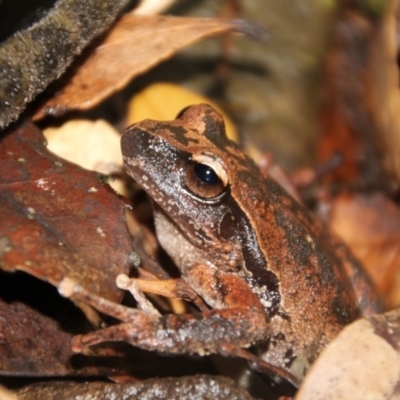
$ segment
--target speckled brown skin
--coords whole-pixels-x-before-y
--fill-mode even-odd
[[[225,343],[242,347],[257,343],[257,351],[264,360],[289,372],[301,379],[312,361],[324,347],[343,327],[360,315],[353,291],[329,240],[307,212],[272,179],[263,176],[250,158],[225,136],[222,117],[207,104],[189,107],[175,120],[170,122],[144,121],[128,128],[122,139],[122,150],[127,171],[147,192],[154,202],[156,232],[161,244],[181,270],[183,279],[202,297],[213,310],[196,315],[173,315],[155,319],[148,324],[141,320],[96,332],[79,339],[82,347],[104,340],[124,340],[141,347],[170,352],[197,352],[201,354],[215,352]],[[199,182],[193,172],[193,161],[202,160],[216,172],[221,179],[215,186]]]
[[[219,303],[225,305],[223,310],[212,310],[199,314],[177,315],[173,314],[160,317],[149,315],[135,309],[131,309],[114,303],[88,293],[80,293],[79,299],[84,300],[101,311],[125,321],[124,323],[81,336],[76,336],[73,340],[72,347],[75,352],[82,352],[86,347],[106,341],[123,341],[145,349],[176,354],[194,353],[202,355],[213,353],[218,353],[220,347],[226,344],[243,347],[247,347],[254,341],[262,340],[267,330],[267,322],[262,308],[255,295],[251,293],[243,280],[235,276],[218,272],[210,271],[209,267],[198,265],[191,270],[195,279],[199,279],[213,291],[208,297],[211,304]],[[235,290],[230,289],[235,286]]]

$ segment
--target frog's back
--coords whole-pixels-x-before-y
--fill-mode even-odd
[[[204,125],[209,127],[203,133],[215,147],[213,151],[229,165],[228,171],[232,201],[230,206],[240,224],[246,272],[242,274],[261,299],[271,320],[272,337],[265,346],[265,359],[271,362],[293,370],[296,375],[300,376],[326,344],[335,337],[342,328],[360,316],[359,310],[352,286],[345,272],[341,261],[336,254],[328,234],[324,232],[309,213],[287,193],[275,180],[260,173],[252,160],[235,144],[227,139],[221,128],[222,118],[211,107],[201,105]]]

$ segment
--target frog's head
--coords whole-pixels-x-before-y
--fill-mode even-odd
[[[222,116],[206,103],[189,107],[179,114],[176,120],[163,122],[148,120],[135,124],[128,128],[122,138],[122,149],[126,170],[143,188],[152,199],[155,205],[155,224],[158,238],[162,246],[182,271],[190,263],[204,263],[231,272],[237,272],[245,277],[250,284],[265,288],[266,302],[275,313],[278,309],[279,298],[277,278],[266,269],[267,260],[260,248],[258,235],[264,226],[255,228],[258,220],[263,220],[263,214],[257,219],[253,215],[263,213],[263,207],[267,207],[263,185],[263,178],[252,160],[233,142],[228,139],[226,135]]]
[[[230,264],[233,268],[240,266],[242,259],[237,230],[238,222],[232,209],[233,205],[232,192],[238,171],[238,161],[243,162],[248,159],[236,145],[226,137],[223,117],[211,107],[204,103],[186,108],[176,120],[163,122],[150,120],[146,120],[133,125],[127,129],[122,138],[122,151],[127,171],[143,188],[157,205],[156,210],[161,211],[177,228],[192,245],[216,255],[214,262],[218,266]]]

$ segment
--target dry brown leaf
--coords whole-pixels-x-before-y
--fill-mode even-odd
[[[388,4],[387,11],[375,36],[371,45],[371,52],[368,63],[366,85],[367,99],[372,117],[378,129],[384,168],[387,172],[396,177],[398,183],[400,180],[400,159],[399,155],[400,151],[400,100],[398,54],[398,39],[400,4],[399,0],[391,0]]]
[[[159,374],[161,372],[160,361],[153,355],[140,352],[131,346],[119,347],[110,345],[91,349],[86,357],[78,356],[73,353],[70,344],[72,338],[76,333],[84,331],[89,327],[87,321],[79,309],[70,302],[60,296],[55,288],[26,274],[19,273],[9,274],[1,273],[0,289],[0,372],[2,376],[24,377],[101,376],[120,375],[124,374],[133,375],[154,371],[156,362]]]
[[[23,271],[56,285],[66,276],[72,277],[95,292],[114,300],[120,299],[122,293],[116,288],[114,280],[119,273],[127,273],[132,264],[130,257],[133,249],[125,218],[126,202],[116,195],[97,173],[85,170],[56,156],[47,150],[42,132],[31,123],[27,122],[18,126],[0,139],[0,185],[1,189],[0,202],[0,268],[6,271]]]
[[[12,376],[62,376],[82,372],[74,369],[71,363],[72,351],[69,345],[73,336],[62,329],[60,322],[42,314],[35,309],[21,302],[7,302],[0,299],[0,373]],[[60,313],[63,317],[72,310],[64,305],[64,309],[60,309]],[[83,370],[87,374],[95,374],[95,367]],[[78,320],[76,314],[71,314]],[[83,326],[81,317],[79,322]]]
[[[391,308],[400,304],[399,294],[399,282],[400,278],[398,268],[400,261],[400,209],[395,203],[380,193],[368,195],[347,195],[337,196],[330,206],[329,221],[330,229],[337,235],[349,246],[353,253],[364,265],[383,297],[387,306]]]
[[[134,77],[169,57],[184,47],[202,39],[236,30],[245,29],[245,24],[233,21],[209,18],[172,17],[164,16],[137,16],[133,12],[123,16],[101,43],[94,49],[86,60],[76,71],[67,84],[39,109],[34,118],[39,119],[47,115],[56,115],[72,109],[89,109],[111,94],[123,87]]]
[[[359,320],[346,327],[338,336],[323,352],[311,368],[295,398],[297,400],[363,400],[367,399],[380,400],[399,399],[400,395],[399,389],[400,377],[400,311],[396,310],[391,312],[366,319]]]
[[[323,95],[321,111],[321,134],[317,145],[319,164],[329,163],[336,154],[340,154],[342,158],[341,164],[330,173],[324,176],[325,181],[342,181],[353,184],[382,183],[380,179],[380,161],[376,148],[377,134],[376,129],[371,120],[365,101],[365,76],[371,38],[375,31],[375,26],[364,13],[356,10],[350,6],[344,10],[339,15],[334,27],[332,37],[332,44],[325,57]]]
[[[158,120],[173,120],[181,110],[190,105],[201,103],[206,103],[210,105],[223,115],[227,134],[231,140],[238,141],[238,136],[235,125],[229,116],[224,113],[220,106],[208,98],[178,85],[169,83],[157,83],[150,85],[133,97],[129,103],[128,110],[128,125],[135,123],[148,118]]]

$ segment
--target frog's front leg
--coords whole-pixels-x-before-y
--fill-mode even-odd
[[[257,297],[240,277],[202,265],[191,268],[191,276],[201,279],[202,293],[199,293],[213,309],[198,314],[166,315],[160,317],[114,303],[95,295],[75,284],[66,290],[65,282],[60,284],[60,292],[67,297],[88,303],[99,311],[124,321],[124,323],[86,334],[76,336],[73,340],[73,351],[80,352],[92,345],[106,341],[124,341],[144,349],[178,354],[191,353],[206,354],[217,353],[221,347],[228,345],[242,347],[247,347],[267,337],[268,325],[263,307]]]

